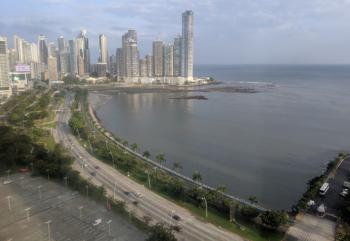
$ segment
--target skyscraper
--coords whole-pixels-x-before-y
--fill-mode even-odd
[[[120,79],[120,78],[124,76],[123,65],[124,67],[123,58],[123,52],[122,48],[117,48],[116,55],[116,75],[119,81]]]
[[[64,49],[63,50],[59,52],[59,65],[57,66],[61,67],[59,69],[61,79],[65,76],[69,74],[70,72],[70,57],[68,49],[68,47],[64,47]]]
[[[146,61],[147,73],[147,77],[153,77],[153,59],[152,55],[146,55]]]
[[[43,35],[39,35],[38,40],[39,57],[40,64],[41,63],[47,65],[48,63],[48,49],[46,41],[46,37]]]
[[[16,54],[16,63],[22,63],[24,62],[24,58],[23,43],[24,40],[18,36],[16,35],[14,35],[14,47]]]
[[[183,64],[183,76],[188,80],[192,80],[193,78],[193,12],[189,10],[190,11],[185,11],[182,15],[182,36]]]
[[[166,43],[163,47],[163,68],[164,76],[168,77],[172,77],[173,75],[173,45],[167,44]]]
[[[51,56],[49,56],[48,61],[48,78],[49,80],[54,81],[58,80],[58,76],[57,61],[57,57]]]
[[[163,42],[161,41],[154,41],[153,44],[153,76],[156,77],[162,77],[163,75]]]
[[[182,53],[181,49],[182,43],[182,39],[181,35],[179,35],[174,39],[173,54],[173,72],[175,77],[177,77],[181,76],[182,70],[181,72],[182,62],[182,58],[181,53]]]
[[[99,52],[100,50],[99,62],[102,63],[108,64],[108,41],[106,35],[101,34],[99,37]]]
[[[139,72],[141,77],[146,77],[147,75],[147,67],[146,58],[142,59],[140,59],[139,62],[139,68],[140,68]]]
[[[122,41],[123,65],[124,77],[129,77],[134,78],[139,76],[139,54],[137,46],[137,34],[135,30],[127,30],[129,31],[122,36]]]
[[[33,43],[32,42],[30,46],[31,56],[31,61],[37,63],[39,62],[38,52],[38,48],[37,44]]]
[[[9,76],[9,70],[7,50],[7,38],[3,37],[0,36],[0,99],[1,99],[10,95]]]
[[[58,47],[58,52],[60,52],[64,50],[66,46],[66,44],[63,36],[61,36],[57,39]]]
[[[80,66],[79,61],[79,57],[82,58],[82,59],[84,63],[84,73],[89,73],[90,69],[90,58],[89,41],[87,37],[87,31],[82,29],[76,40],[77,42],[77,46],[78,62],[78,66]]]
[[[71,75],[74,75],[78,73],[77,58],[77,53],[76,42],[74,40],[70,40],[68,41],[69,55],[69,62],[70,68],[69,66],[69,71]]]

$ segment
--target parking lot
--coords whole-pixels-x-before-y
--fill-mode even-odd
[[[94,241],[131,240],[140,241],[146,239],[146,234],[130,223],[123,217],[109,211],[102,205],[90,200],[67,188],[63,185],[43,179],[39,177],[32,178],[27,174],[18,174],[10,176],[11,183],[5,185],[7,177],[1,178],[0,189],[0,240],[9,241],[34,241],[49,240],[49,236],[52,241],[58,240],[63,241]]]
[[[340,195],[343,189],[343,185],[344,181],[349,181],[348,177],[350,173],[349,174],[350,166],[350,158],[346,158],[342,163],[337,170],[335,176],[330,178],[328,181],[330,186],[328,191],[324,197],[320,197],[317,203],[323,203],[326,207],[326,213],[336,216],[338,215],[338,211],[342,204],[344,198]]]

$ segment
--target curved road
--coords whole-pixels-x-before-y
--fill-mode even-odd
[[[154,193],[146,188],[142,185],[137,183],[110,166],[100,161],[91,155],[83,148],[72,134],[68,125],[68,123],[71,113],[70,109],[73,99],[73,94],[67,94],[62,112],[58,112],[58,119],[57,132],[55,137],[57,141],[62,142],[76,159],[73,168],[79,171],[83,177],[87,178],[93,183],[97,185],[103,185],[106,189],[108,194],[117,199],[125,202],[128,210],[133,212],[137,217],[142,219],[145,215],[151,217],[153,223],[160,222],[170,225],[177,225],[181,227],[181,232],[174,232],[178,240],[199,241],[240,241],[244,239],[237,235],[209,223],[201,221],[195,217],[187,210]],[[171,218],[174,213],[181,217],[180,222]],[[142,193],[142,198],[138,197],[135,193]],[[91,176],[90,172],[96,172],[96,176]],[[138,201],[138,206],[132,203],[136,200]],[[97,170],[95,166],[99,167]]]

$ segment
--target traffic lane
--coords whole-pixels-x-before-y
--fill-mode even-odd
[[[350,158],[346,158],[339,167],[336,173],[335,177],[329,180],[330,187],[327,193],[324,197],[320,197],[319,201],[319,205],[323,202],[327,208],[326,212],[335,215],[339,214],[338,213],[338,211],[341,207],[344,198],[340,195],[340,194],[343,189],[343,185],[344,181],[349,181],[348,178],[350,166]]]

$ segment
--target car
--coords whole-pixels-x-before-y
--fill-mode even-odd
[[[171,229],[176,231],[179,232],[181,231],[181,227],[177,225],[171,225]]]
[[[95,226],[99,225],[102,221],[102,219],[98,219],[94,221],[93,226]]]
[[[96,173],[94,172],[89,173],[92,175],[90,176],[96,176]]]
[[[348,189],[345,188],[345,190],[344,188],[340,194],[341,196],[346,197],[348,194]]]
[[[12,180],[6,180],[2,183],[5,185],[9,184],[13,182]]]
[[[84,167],[88,167],[88,164],[84,164]]]
[[[174,220],[179,221],[181,220],[180,216],[176,214],[175,213],[172,217]]]
[[[94,166],[95,169],[99,169],[99,166],[95,165],[97,166]]]
[[[142,198],[143,197],[142,193],[138,192],[136,194],[137,197]]]

